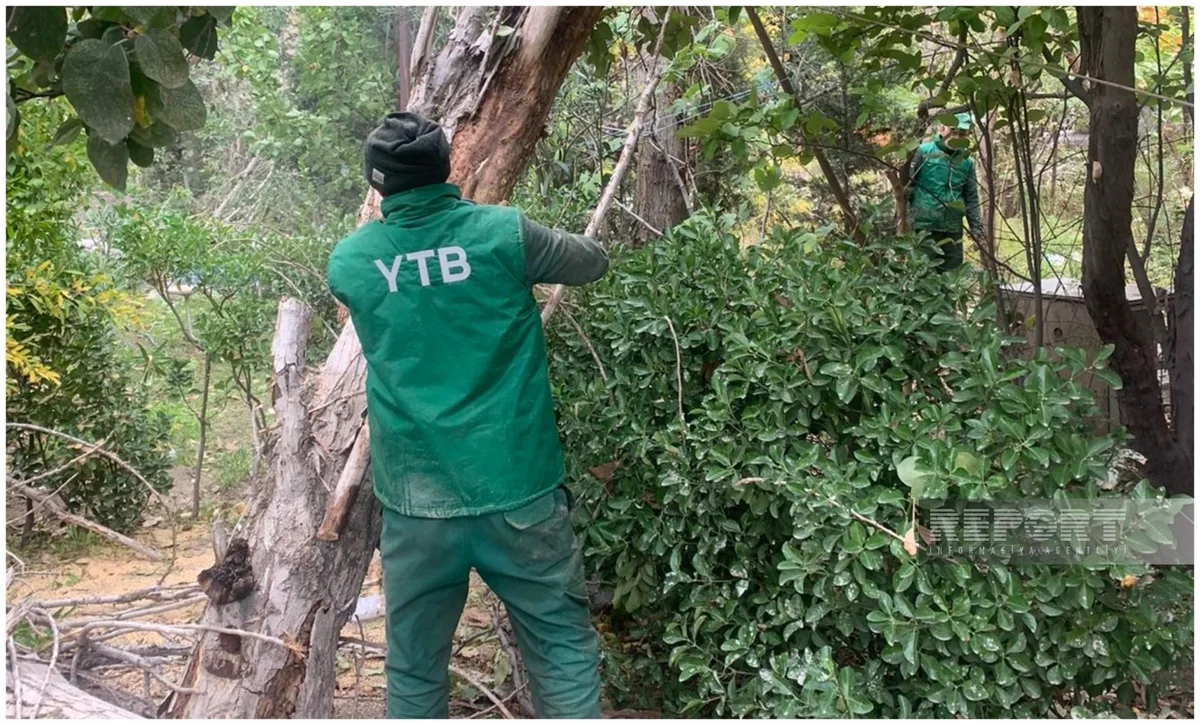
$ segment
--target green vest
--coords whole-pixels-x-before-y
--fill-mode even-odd
[[[464,202],[457,187],[440,183],[392,195],[382,201],[383,220],[365,224],[335,247],[328,262],[328,282],[332,293],[348,308],[367,360],[367,406],[375,493],[384,506],[406,516],[433,518],[480,515],[516,509],[555,489],[563,482],[564,470],[548,373],[545,340],[537,306],[525,274],[524,244],[518,210]]]

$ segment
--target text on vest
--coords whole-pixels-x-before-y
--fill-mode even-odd
[[[471,275],[471,268],[464,250],[457,245],[443,248],[422,250],[404,255],[397,255],[389,268],[381,259],[374,260],[375,265],[387,281],[390,292],[396,292],[398,275],[403,261],[416,262],[421,286],[425,287],[430,286],[430,278],[427,260],[436,255],[438,260],[443,284],[449,284],[466,280]]]

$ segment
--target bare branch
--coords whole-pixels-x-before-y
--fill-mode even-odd
[[[820,147],[810,147],[828,185],[844,215],[846,224],[859,244],[865,243],[866,239],[848,195],[827,156]],[[782,88],[797,109],[801,109],[802,103],[754,7],[746,6],[745,10]],[[809,141],[807,133],[800,130],[801,141],[807,146]]]
[[[50,659],[35,701],[34,710],[31,719],[37,719],[40,712],[45,694],[50,682],[50,677],[57,664],[60,650],[61,638],[59,629],[55,620],[47,611],[35,608],[29,611],[44,618],[52,632],[52,649]]]
[[[638,101],[633,120],[630,125],[626,141],[613,172],[602,194],[585,231],[585,236],[595,237],[612,203],[618,188],[631,162],[643,129],[643,123],[662,75],[666,68],[666,64],[656,64],[655,70],[649,73],[646,85]],[[542,323],[545,325],[565,295],[566,287],[561,284],[553,286],[551,294],[541,312]],[[663,22],[652,55],[657,56],[660,52],[668,23]]]
[[[47,493],[38,489],[10,480],[9,488],[37,502],[51,513],[68,524],[94,532],[107,539],[121,544],[154,562],[165,560],[165,555],[156,550],[82,516],[70,513]]]
[[[498,697],[489,689],[480,683],[478,679],[452,664],[449,667],[449,671],[453,674],[465,680],[477,690],[484,694],[500,711],[503,715],[505,719],[515,719],[512,714]]]
[[[676,360],[676,369],[678,400],[678,414],[685,434],[688,429],[683,406],[683,391],[681,365],[681,352],[677,335],[672,321],[669,316],[663,316],[668,324],[674,344]]]

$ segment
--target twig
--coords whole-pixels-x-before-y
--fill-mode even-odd
[[[497,705],[494,704],[484,709],[482,709],[471,715],[466,719],[472,719],[481,718],[497,709]],[[524,691],[526,685],[523,685],[519,688],[517,688],[503,698],[503,702],[507,703]]]
[[[303,650],[298,650],[297,645],[288,643],[279,638],[255,632],[239,629],[200,624],[185,624],[163,625],[148,623],[117,620],[103,620],[87,624],[79,632],[81,638],[95,629],[103,628],[117,630],[123,630],[148,631],[177,636],[186,636],[191,632],[211,632],[246,637],[277,645],[295,653],[303,658]]]
[[[7,520],[6,526],[14,524],[25,518],[27,527],[32,525],[32,516],[39,511],[50,502],[57,501],[56,497],[69,485],[79,477],[78,471],[69,476],[53,491],[46,494],[46,500],[33,506],[33,502],[26,497],[27,510],[19,515]],[[18,483],[9,478],[8,480],[8,490],[12,490]]]
[[[171,523],[172,539],[171,552],[166,569],[160,577],[159,584],[166,579],[173,568],[177,554],[177,524],[175,512],[168,500],[149,483],[142,474],[115,454],[102,447],[97,447],[96,453],[112,461],[129,472],[146,487],[150,494],[157,499],[167,513]],[[33,424],[7,422],[5,427],[33,431],[55,436],[83,446],[91,445],[89,443],[73,436],[56,430]]]
[[[644,120],[654,95],[655,90],[668,64],[656,64],[656,70],[650,75],[639,99],[632,122],[629,127],[627,138],[611,177],[603,191],[585,232],[585,236],[595,237],[599,230],[632,159],[642,132]],[[560,283],[552,287],[552,292],[541,312],[542,322],[544,326],[556,309],[566,293],[566,287]],[[661,49],[668,23],[663,22],[652,55],[657,56]]]
[[[102,617],[96,617],[65,620],[62,625],[64,629],[77,629],[98,621],[113,620],[123,621],[137,617],[141,617],[154,614],[158,614],[188,607],[206,601],[206,594],[195,594],[188,598],[154,606],[137,608],[126,610]]]
[[[30,599],[25,599],[20,602],[12,609],[7,612],[6,617],[6,636],[11,636],[16,627],[23,619],[25,615],[34,605]]]
[[[53,639],[50,659],[34,706],[34,710],[31,719],[37,719],[39,714],[46,690],[48,687],[51,673],[55,671],[59,656],[61,639],[59,629],[54,619],[47,611],[40,609],[31,609],[31,612],[45,618],[51,630]]]
[[[905,543],[904,537],[871,518],[862,515],[848,508],[830,496],[820,492],[805,488],[808,493],[812,493],[820,496],[830,503],[845,511],[853,518],[871,526],[899,541]],[[740,486],[755,483],[765,482],[764,478],[753,477],[751,478],[743,478],[734,483],[735,486]]]
[[[76,463],[90,456],[107,443],[112,434],[111,432],[109,435],[75,458],[60,466],[49,471],[44,472],[23,480],[19,482],[26,485],[31,485],[36,482],[53,476],[58,473],[72,466]]]
[[[452,657],[456,657],[469,645],[481,639],[485,639],[490,635],[496,634],[493,628],[486,628],[470,636],[459,642],[452,654]]]
[[[615,200],[614,203],[641,224],[648,230],[656,236],[662,236],[663,232],[652,225],[619,200]]]
[[[515,719],[512,714],[498,697],[494,693],[479,682],[476,678],[452,664],[449,667],[449,671],[467,682],[476,689],[481,692],[499,709],[506,719]]]
[[[608,381],[608,376],[599,356],[590,340],[574,317],[569,311],[564,309],[564,313],[581,338],[584,342],[597,365],[602,379],[607,386]]]
[[[821,496],[831,503],[847,512],[851,517],[871,526],[903,543],[905,542],[905,538],[892,530],[872,519],[849,509],[828,495],[820,493]]]
[[[137,667],[150,677],[161,683],[174,692],[180,694],[200,694],[201,691],[187,688],[177,685],[164,677],[158,672],[158,665],[149,659],[125,651],[111,646],[100,644],[92,644],[91,647],[94,652],[105,657]]]
[[[17,661],[17,654],[14,637],[10,636],[8,638],[9,659],[12,672],[12,682],[14,691],[15,711],[15,719],[21,719],[21,706],[22,701],[21,684]]]
[[[518,693],[526,688],[526,684],[521,657],[506,633],[503,625],[500,604],[493,600],[489,606],[494,628],[501,645],[509,659],[513,675],[514,693]],[[536,716],[532,703],[527,696],[518,696],[518,703],[524,714],[530,717]]]
[[[118,604],[127,603],[143,599],[149,599],[159,601],[170,601],[192,593],[199,592],[201,588],[193,583],[171,587],[154,586],[128,592],[124,594],[52,600],[48,600],[36,603],[36,606],[46,609],[53,609],[104,604]]]
[[[681,352],[679,343],[673,323],[669,316],[664,316],[668,324],[674,343],[676,362],[676,369],[678,400],[678,412],[685,434],[688,429],[684,413],[683,402],[682,369],[681,371]]]

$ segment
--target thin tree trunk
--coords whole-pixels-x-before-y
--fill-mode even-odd
[[[1184,219],[1179,252],[1175,273],[1174,294],[1168,355],[1170,375],[1171,413],[1174,437],[1186,457],[1185,470],[1190,472],[1194,456],[1194,334],[1194,195],[1189,201]]]
[[[1178,51],[1181,55],[1190,48],[1192,43],[1192,36],[1190,20],[1190,7],[1186,4],[1181,7],[1181,43]],[[1184,63],[1183,68],[1183,75],[1184,87],[1188,89],[1186,99],[1189,104],[1194,103],[1194,90],[1192,90],[1192,68],[1190,63]],[[1186,105],[1183,109],[1188,119],[1193,120],[1193,109],[1191,105]]]
[[[684,141],[677,137],[677,125],[667,109],[680,95],[679,84],[663,82],[660,87],[647,114],[645,140],[638,145],[634,213],[645,222],[632,237],[635,246],[643,245],[655,236],[645,225],[664,231],[683,222],[689,215],[686,192],[676,180],[679,171],[675,166],[684,155]],[[652,74],[661,74],[660,66],[669,63],[667,59],[650,55],[647,51],[640,59],[638,78],[643,87]]]
[[[397,68],[396,109],[401,112],[406,111],[411,91],[411,70],[412,38],[407,6],[397,7],[396,21],[397,43]]]
[[[212,358],[210,354],[205,353],[201,404],[197,416],[200,427],[197,456],[193,475],[192,506],[192,520],[195,521],[199,518],[201,498],[201,477],[206,449],[208,426],[208,410],[211,379]]]
[[[331,490],[359,436],[365,413],[365,360],[352,324],[347,322],[314,385],[303,385],[303,349],[311,312],[292,299],[281,302],[273,351],[276,424],[270,456],[270,472],[250,504],[244,526],[256,588],[248,598],[220,606],[209,604],[201,622],[270,634],[295,644],[294,650],[252,639],[205,634],[198,643],[182,685],[202,691],[198,695],[175,695],[168,712],[175,718],[328,717],[332,711],[335,654],[339,632],[353,610],[381,528],[380,509],[367,472],[349,506],[337,541],[318,541],[316,534],[326,514]],[[440,121],[452,141],[452,179],[478,202],[493,203],[506,199],[532,151],[561,81],[585,45],[602,7],[503,9],[503,21],[517,32],[494,40],[484,24],[485,7],[461,7],[448,42],[436,59],[419,63],[424,69],[414,86],[409,109]],[[361,210],[362,220],[378,216],[379,196],[372,191]]]
[[[847,193],[823,149],[808,142],[807,134],[801,129],[801,140],[816,159],[826,181],[842,212],[847,229],[859,244],[865,243],[865,235],[859,224],[858,218]],[[788,94],[796,108],[802,110],[802,100],[798,96],[754,7],[745,7],[746,11],[765,53],[766,53],[782,89]]]
[[[1133,7],[1081,7],[1077,9],[1082,57],[1087,74],[1128,88],[1095,83],[1090,90],[1090,118],[1087,180],[1084,193],[1083,264],[1083,286],[1086,306],[1102,341],[1115,345],[1111,363],[1124,382],[1119,394],[1123,421],[1132,435],[1134,448],[1147,457],[1146,474],[1151,481],[1173,493],[1192,493],[1192,473],[1190,459],[1167,425],[1157,373],[1156,345],[1152,331],[1140,325],[1125,295],[1124,262],[1131,235],[1138,104],[1131,89],[1134,85],[1134,57],[1138,18]]]

